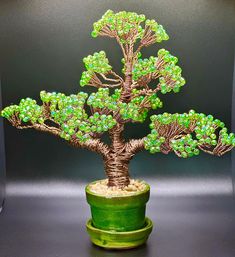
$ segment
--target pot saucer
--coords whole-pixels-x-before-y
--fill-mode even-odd
[[[137,230],[124,232],[118,232],[111,230],[105,230],[99,229],[94,227],[92,223],[92,219],[88,220],[86,225],[88,233],[90,236],[92,243],[100,247],[108,249],[128,249],[135,248],[145,243],[147,240],[152,230],[153,225],[152,221],[148,218],[145,218],[145,226],[142,228]]]

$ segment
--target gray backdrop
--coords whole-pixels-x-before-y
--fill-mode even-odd
[[[65,1],[55,0],[30,0],[12,1],[0,0],[0,70],[2,75],[3,101],[4,106],[17,102],[22,98],[27,96],[38,99],[39,92],[43,90],[64,92],[68,94],[75,93],[80,90],[79,81],[81,73],[84,69],[82,61],[83,57],[96,51],[105,50],[113,66],[120,72],[121,67],[120,63],[121,53],[115,41],[107,38],[91,38],[92,24],[108,9],[134,11],[155,19],[165,27],[170,37],[169,41],[147,48],[144,52],[144,56],[155,55],[159,47],[169,49],[171,53],[179,57],[179,64],[183,69],[183,74],[188,83],[179,94],[169,94],[163,97],[164,107],[162,111],[177,112],[184,112],[192,108],[200,112],[210,113],[219,118],[223,119],[229,129],[231,121],[231,109],[234,47],[235,1],[225,0],[215,1],[209,0],[179,0],[145,1],[133,0],[119,1],[69,0]],[[51,136],[28,130],[20,131],[5,123],[6,135],[7,167],[7,174],[9,179],[73,178],[94,179],[103,177],[103,168],[101,158],[93,153],[83,150],[71,148],[64,142]],[[202,154],[198,157],[182,160],[171,154],[167,156],[160,154],[151,155],[147,152],[142,152],[135,157],[131,163],[130,168],[132,176],[148,176],[152,175],[171,176],[185,175],[190,176],[203,176],[230,175],[230,155],[219,158]],[[148,121],[143,125],[129,125],[126,132],[126,138],[142,136],[148,134]]]
[[[4,204],[5,196],[5,183],[6,179],[5,160],[5,149],[4,132],[3,124],[1,121],[0,126],[0,212],[1,212],[3,204]],[[2,104],[1,87],[1,79],[0,81],[0,108],[2,108]]]

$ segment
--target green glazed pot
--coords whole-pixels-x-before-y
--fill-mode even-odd
[[[152,220],[146,219],[145,214],[146,204],[149,199],[150,192],[150,188],[148,184],[144,182],[147,185],[145,190],[132,195],[124,196],[117,196],[107,197],[91,192],[89,188],[92,183],[86,186],[86,197],[91,209],[92,219],[87,222],[87,229],[93,243],[99,246],[107,248],[113,248],[117,249],[132,248],[142,244],[146,241],[152,229]]]

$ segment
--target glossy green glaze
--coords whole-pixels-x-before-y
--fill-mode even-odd
[[[95,194],[89,190],[89,184],[86,188],[86,193],[87,201],[91,207],[92,221],[93,226],[99,229],[106,230],[111,230],[120,232],[137,230],[143,228],[145,225],[145,210],[146,204],[149,198],[150,192],[150,186],[146,183],[146,188],[144,191],[134,194],[130,196],[121,196],[107,197],[100,195]]]
[[[152,230],[153,224],[151,220],[147,218],[145,220],[144,227],[138,230],[131,231],[125,232],[121,232],[102,230],[94,227],[91,219],[88,221],[86,225],[88,233],[90,236],[91,240],[95,245],[108,249],[128,249],[137,247],[143,244],[147,241],[148,237]]]

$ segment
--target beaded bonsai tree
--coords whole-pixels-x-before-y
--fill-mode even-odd
[[[50,93],[43,91],[39,94],[43,105],[39,105],[31,98],[22,99],[18,105],[12,105],[4,109],[1,114],[14,126],[19,129],[26,129],[31,128],[63,138],[71,145],[88,149],[102,155],[109,186],[126,187],[130,181],[128,169],[128,165],[132,157],[144,148],[152,153],[165,153],[174,152],[177,156],[185,158],[200,154],[200,150],[210,154],[221,156],[235,146],[235,138],[233,133],[228,134],[223,122],[208,115],[196,112],[192,110],[187,113],[179,114],[165,113],[151,116],[150,133],[143,138],[129,140],[127,143],[121,135],[127,122],[140,123],[144,122],[148,116],[149,109],[157,110],[163,106],[158,93],[164,94],[172,92],[177,93],[185,83],[185,79],[181,75],[181,68],[177,66],[178,58],[172,55],[166,49],[160,49],[155,57],[141,59],[141,49],[169,38],[163,27],[154,20],[145,19],[145,15],[122,11],[117,13],[108,10],[99,21],[94,23],[94,29],[91,34],[93,37],[104,36],[116,39],[123,53],[123,76],[117,74],[109,63],[104,51],[97,52],[83,59],[86,69],[82,74],[80,82],[81,87],[88,86],[97,88],[97,92],[89,94],[82,92],[67,96],[62,93]],[[103,133],[108,133],[111,140],[110,146],[100,140]],[[152,80],[156,81],[154,88],[148,85]],[[91,108],[89,114],[85,108],[85,104]]]

